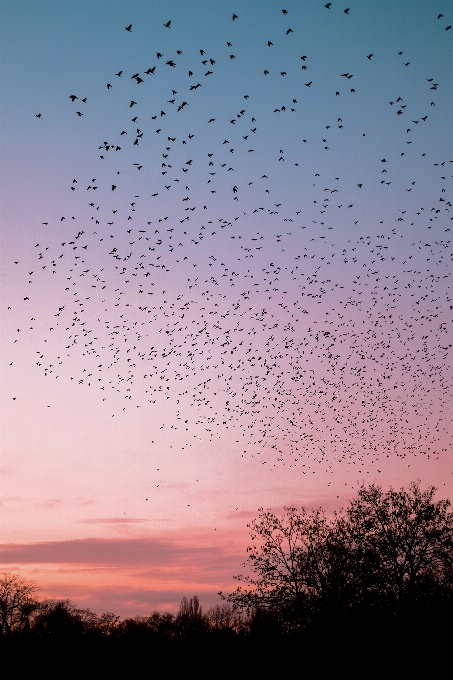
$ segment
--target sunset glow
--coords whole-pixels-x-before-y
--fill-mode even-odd
[[[36,580],[44,597],[69,598],[81,606],[126,616],[177,610],[182,597],[196,594],[205,608],[221,601],[217,592],[233,590],[247,553],[249,523],[261,508],[322,507],[330,514],[346,506],[361,482],[399,488],[414,480],[438,488],[438,497],[453,498],[452,427],[452,90],[452,16],[437,2],[354,1],[347,13],[336,3],[288,1],[285,12],[274,2],[134,2],[1,0],[2,119],[1,160],[1,447],[0,508],[2,569]]]

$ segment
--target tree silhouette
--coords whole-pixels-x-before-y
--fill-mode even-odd
[[[453,514],[449,511],[450,501],[444,500],[434,502],[435,487],[422,491],[416,481],[407,489],[383,491],[378,485],[361,486],[346,510],[328,518],[322,509],[312,510],[286,508],[282,518],[270,511],[261,510],[259,518],[249,525],[252,544],[248,549],[248,557],[244,565],[251,573],[234,577],[244,584],[228,595],[220,593],[235,609],[254,610],[256,620],[279,620],[281,629],[288,632],[337,620],[361,620],[383,614],[393,616],[438,602],[453,602]]]
[[[0,632],[3,634],[10,634],[14,632],[22,630],[27,624],[29,617],[38,609],[39,605],[38,601],[34,595],[38,588],[35,582],[26,580],[9,572],[3,574],[0,580]]]
[[[225,604],[222,605],[218,604],[210,608],[207,612],[205,616],[210,634],[216,638],[230,639],[234,636],[247,636],[251,628],[252,615],[248,615],[244,616],[238,609],[234,610],[231,605]]]
[[[99,620],[97,615],[89,609],[79,609],[69,600],[44,600],[39,607],[39,611],[34,620],[33,630],[37,635],[55,638],[71,638],[89,635],[98,632]]]
[[[196,595],[188,601],[186,597],[184,597],[181,602],[179,611],[176,617],[176,626],[180,635],[200,634],[206,631],[208,626],[206,618],[202,612],[198,597]]]
[[[356,499],[352,500],[347,510],[347,514],[354,542],[360,548],[362,580],[369,594],[377,597],[394,611],[453,596],[453,515],[449,510],[450,503],[447,499],[434,502],[435,486],[422,491],[417,483],[413,481],[408,488],[397,491],[391,488],[386,493],[377,484],[360,488]]]

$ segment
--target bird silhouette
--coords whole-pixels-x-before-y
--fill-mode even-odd
[[[322,39],[327,60],[283,48],[282,40],[294,30],[280,24],[281,36],[243,16],[235,26],[220,18],[218,43],[203,28],[184,42],[177,23],[159,24],[150,49],[164,49],[167,59],[150,68],[137,47],[133,75],[125,69],[130,61],[120,50],[110,67],[119,80],[105,86],[100,73],[90,73],[90,86],[108,98],[109,116],[74,94],[68,97],[86,103],[84,122],[69,114],[74,137],[85,145],[86,125],[92,121],[96,142],[81,171],[78,157],[65,157],[68,199],[62,214],[38,219],[39,238],[20,247],[28,252],[19,301],[25,321],[13,325],[14,340],[34,349],[38,371],[49,381],[72,383],[82,396],[90,390],[117,418],[123,409],[147,409],[152,429],[169,431],[167,442],[180,441],[188,458],[191,444],[202,437],[206,450],[231,436],[239,452],[267,464],[297,465],[301,471],[328,469],[334,460],[366,474],[383,457],[437,456],[452,430],[446,417],[451,386],[448,288],[450,281],[449,257],[452,204],[448,157],[432,139],[437,125],[441,130],[449,110],[443,79],[414,69],[395,69],[395,47],[362,41],[377,53],[347,52],[332,70],[330,56],[337,54],[331,26]],[[331,2],[323,19],[344,26]],[[361,84],[338,91],[339,76]],[[308,92],[314,81],[299,81],[301,68],[315,77],[315,88]],[[153,424],[158,413],[165,413],[166,423]],[[338,42],[352,39],[338,28]],[[352,14],[347,30],[357,32]],[[67,148],[56,127],[53,135]],[[139,96],[130,92],[140,84]]]

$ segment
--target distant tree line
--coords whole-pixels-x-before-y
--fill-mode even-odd
[[[346,509],[330,517],[321,509],[309,511],[288,506],[282,516],[263,510],[250,525],[251,544],[245,564],[248,573],[234,577],[243,584],[230,594],[219,593],[225,601],[204,613],[197,597],[183,598],[177,615],[155,612],[150,615],[123,619],[109,612],[98,615],[88,609],[80,609],[68,600],[40,600],[36,597],[37,585],[8,572],[0,578],[0,629],[3,639],[57,640],[74,639],[140,641],[166,644],[181,640],[222,640],[227,641],[313,635],[328,631],[356,632],[366,630],[433,629],[453,620],[453,514],[448,500],[434,501],[435,487],[422,491],[415,481],[406,489],[385,491],[378,485],[362,485]]]
[[[4,573],[0,579],[0,628],[2,637],[55,640],[83,638],[95,640],[105,638],[149,640],[153,638],[161,640],[174,640],[179,638],[230,633],[231,634],[247,633],[250,626],[250,617],[234,610],[230,604],[216,605],[204,613],[197,596],[182,599],[178,613],[174,615],[155,611],[150,616],[138,616],[123,619],[111,612],[106,612],[99,615],[88,609],[79,608],[68,599],[48,599],[40,600],[36,597],[37,587],[35,583],[11,573]]]

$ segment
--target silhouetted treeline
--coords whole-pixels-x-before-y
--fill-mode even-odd
[[[120,620],[120,617],[110,612],[99,615],[88,609],[79,608],[69,600],[36,599],[32,594],[36,589],[34,584],[9,573],[0,578],[0,608],[2,637],[7,639],[16,638],[35,640],[57,640],[84,639],[95,640],[110,638],[129,640],[147,640],[172,641],[186,637],[191,638],[210,635],[215,636],[249,634],[252,616],[235,611],[229,604],[216,605],[204,613],[197,596],[189,599],[183,598],[177,615],[155,611],[150,616],[137,616]]]
[[[68,600],[37,600],[36,585],[9,573],[0,578],[0,620],[3,644],[8,641],[57,647],[66,643],[89,644],[115,652],[135,648],[166,652],[199,648],[205,650],[263,650],[289,649],[295,644],[311,652],[322,649],[328,639],[331,648],[361,650],[383,644],[386,649],[407,645],[426,650],[447,643],[453,631],[453,518],[448,500],[433,501],[434,487],[422,492],[417,482],[407,489],[383,491],[378,485],[362,486],[346,509],[328,518],[322,509],[309,511],[286,508],[282,517],[262,509],[258,518],[250,524],[251,543],[246,563],[248,574],[235,577],[244,584],[233,593],[221,594],[225,602],[204,612],[197,597],[183,598],[177,615],[159,612],[122,620],[113,613],[96,614],[89,609],[78,608]]]

